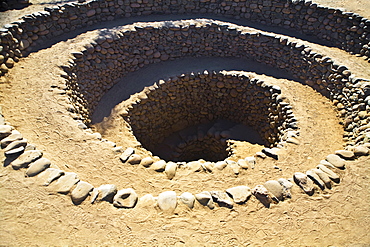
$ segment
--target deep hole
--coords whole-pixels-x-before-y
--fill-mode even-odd
[[[170,78],[166,81],[161,80],[152,86],[145,89],[130,100],[131,104],[125,106],[128,113],[125,117],[132,129],[133,133],[137,139],[145,148],[166,161],[191,161],[201,159],[209,161],[225,160],[230,154],[227,140],[238,140],[268,146],[274,146],[279,142],[282,135],[289,125],[289,120],[287,104],[280,99],[280,89],[266,84],[258,79],[251,79],[245,74],[239,74],[235,72],[205,72],[196,74],[192,73]]]
[[[228,120],[222,119],[210,122],[191,126],[171,134],[165,138],[162,142],[150,149],[154,155],[156,155],[167,161],[183,161],[187,162],[202,159],[213,162],[223,160],[229,156],[228,146],[228,140],[232,140],[247,141],[251,143],[263,145],[263,140],[253,128],[240,124],[234,123]]]

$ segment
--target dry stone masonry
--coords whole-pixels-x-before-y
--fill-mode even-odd
[[[333,60],[303,44],[281,35],[273,35],[224,22],[205,19],[192,20],[152,22],[128,25],[97,39],[83,50],[73,53],[73,59],[63,67],[68,95],[83,123],[79,123],[82,129],[86,129],[99,99],[122,77],[147,65],[187,57],[244,57],[285,71],[298,80],[310,86],[332,101],[343,119],[346,148],[327,155],[317,166],[305,172],[295,172],[289,180],[281,178],[251,187],[245,185],[232,187],[222,191],[201,191],[194,195],[188,192],[178,195],[173,191],[164,191],[156,197],[150,195],[140,196],[131,188],[118,188],[113,184],[93,185],[80,179],[76,173],[63,171],[42,156],[43,152],[30,143],[16,130],[3,120],[0,124],[0,143],[6,158],[4,165],[23,171],[28,179],[39,179],[56,192],[69,195],[76,206],[89,198],[91,204],[105,201],[117,207],[129,209],[145,203],[157,206],[160,211],[173,213],[181,202],[191,210],[196,203],[213,210],[216,206],[231,208],[236,204],[243,204],[253,195],[265,206],[291,198],[292,180],[308,195],[314,194],[316,189],[331,189],[333,183],[340,183],[340,170],[345,169],[347,161],[369,154],[370,142],[370,83],[363,79],[355,78],[345,66],[336,64]],[[242,72],[205,71],[201,73],[187,73],[163,80],[140,92],[140,99],[132,103],[122,116],[131,126],[134,135],[146,149],[150,150],[167,141],[171,134],[180,136],[187,127],[196,124],[199,130],[196,136],[189,135],[176,143],[168,156],[162,158],[138,155],[134,148],[128,148],[121,156],[121,161],[128,165],[138,165],[165,173],[169,180],[174,178],[178,169],[209,172],[229,166],[237,176],[242,169],[255,166],[256,157],[271,157],[277,159],[279,148],[286,142],[294,143],[299,125],[294,117],[292,109],[282,98],[278,87],[269,85],[258,79],[249,77]],[[20,20],[6,26],[0,32],[0,70],[2,75],[9,71],[20,58],[26,56],[48,40],[77,29],[121,18],[151,15],[186,14],[208,15],[249,20],[271,26],[278,26],[314,36],[342,49],[370,57],[370,21],[358,15],[320,6],[309,1],[293,0],[247,0],[233,1],[229,0],[173,1],[96,0],[83,3],[74,3],[45,9],[45,11],[25,16]],[[236,162],[227,158],[233,154],[232,147],[227,144],[228,130],[217,130],[217,122],[221,119],[253,127],[259,134],[266,148],[252,157],[247,157]],[[196,160],[205,149],[214,154],[221,153],[215,160]]]
[[[266,0],[262,1],[254,0],[242,0],[236,1],[228,0],[218,1],[214,0],[190,1],[177,0],[173,1],[164,0],[156,1],[126,0],[93,0],[85,3],[71,3],[46,9],[44,11],[25,16],[21,19],[5,26],[0,32],[1,43],[0,70],[2,74],[7,72],[21,56],[26,56],[37,46],[57,36],[98,23],[122,18],[154,15],[183,14],[209,15],[248,20],[266,25],[279,27],[293,30],[316,37],[342,49],[370,57],[370,21],[356,14],[336,9],[320,6],[310,1],[300,0]]]

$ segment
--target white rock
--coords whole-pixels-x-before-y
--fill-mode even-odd
[[[308,170],[306,173],[307,176],[323,190],[324,188],[325,190],[325,184],[322,180],[317,174],[314,170]]]
[[[146,157],[142,159],[140,163],[142,166],[146,167],[150,167],[154,162],[154,160],[150,157]]]
[[[162,160],[160,160],[158,161],[153,163],[151,166],[152,169],[158,172],[161,172],[165,170],[166,165],[166,161]]]
[[[226,192],[218,191],[210,191],[210,193],[214,202],[218,203],[218,205],[222,207],[233,208],[233,201],[230,197]]]
[[[327,174],[321,170],[319,169],[312,169],[312,171],[314,171],[319,177],[323,182],[324,183],[326,188],[331,189],[332,185],[331,184],[331,180]]]
[[[142,159],[140,155],[136,154],[133,154],[128,158],[127,163],[128,163],[132,165],[136,165],[140,164]]]
[[[249,167],[249,165],[247,161],[243,159],[239,159],[237,162],[238,165],[243,169],[248,169]]]
[[[224,161],[221,161],[217,162],[214,166],[215,168],[219,170],[223,170],[227,165],[228,164]]]
[[[340,178],[339,175],[338,175],[327,167],[321,164],[320,164],[316,167],[326,173],[330,179],[336,183],[339,183],[340,182]]]
[[[211,195],[210,192],[206,191],[199,193],[194,196],[201,205],[209,207],[210,209],[214,209],[214,203]]]
[[[176,173],[177,168],[177,164],[173,162],[169,162],[166,164],[165,171],[165,172],[167,176],[170,180],[174,178]]]
[[[16,159],[10,163],[12,165],[13,169],[18,169],[28,167],[28,165],[38,159],[42,156],[42,152],[38,150],[33,150],[29,151],[26,151],[23,153]]]
[[[41,158],[32,163],[30,165],[26,172],[26,176],[31,177],[36,175],[50,167],[51,163],[47,158]]]
[[[79,181],[81,182],[78,182],[76,187],[71,193],[71,198],[74,204],[79,204],[83,202],[88,196],[91,191],[92,191],[94,187],[89,183],[83,181]]]
[[[113,202],[113,199],[115,195],[117,192],[117,186],[113,184],[105,184],[103,185],[102,185],[97,188],[95,188],[92,194],[91,203],[93,203],[97,200],[102,201],[107,201],[111,203]]]
[[[131,155],[135,153],[135,150],[132,148],[131,147],[127,148],[121,155],[120,158],[123,163],[124,163],[128,160]]]
[[[182,202],[183,203],[190,208],[193,208],[194,206],[195,200],[195,196],[192,194],[188,192],[185,192],[180,195],[180,199]]]
[[[294,180],[298,186],[299,186],[303,189],[305,193],[309,195],[313,195],[314,193],[314,184],[312,180],[305,174],[300,172],[296,172],[295,174],[294,172]]]
[[[172,212],[176,209],[177,205],[177,199],[176,192],[172,191],[166,191],[159,194],[157,202],[159,207],[162,211],[171,212]]]
[[[253,187],[252,193],[265,207],[269,208],[271,203],[271,198],[270,198],[268,190],[262,185],[257,185],[254,189]]]
[[[226,191],[233,199],[235,203],[241,204],[246,202],[251,195],[251,189],[247,186],[237,186],[227,189]]]
[[[38,174],[38,176],[42,181],[46,181],[42,183],[45,186],[47,186],[55,180],[62,176],[65,172],[59,169],[53,168],[48,168],[42,173]]]
[[[275,180],[272,180],[265,182],[264,186],[278,201],[282,201],[284,198],[284,190],[283,186],[277,181]]]
[[[66,172],[65,174],[58,179],[54,186],[55,186],[55,190],[59,193],[61,193],[65,194],[69,193],[74,185],[80,181],[76,173],[70,172]]]
[[[118,191],[113,200],[113,204],[115,207],[134,208],[138,200],[138,197],[136,193],[132,188],[127,188],[129,189],[123,189]]]
[[[342,169],[346,168],[345,167],[345,160],[344,160],[337,155],[333,154],[329,154],[326,158],[327,161],[337,168]]]

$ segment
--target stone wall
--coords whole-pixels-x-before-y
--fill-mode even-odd
[[[356,78],[351,77],[351,72],[344,66],[335,64],[329,57],[325,57],[306,46],[288,39],[257,32],[250,32],[244,27],[211,20],[191,20],[187,21],[144,23],[127,27],[108,36],[100,37],[83,51],[74,53],[75,58],[68,66],[63,67],[66,72],[63,76],[67,79],[68,93],[73,103],[85,122],[89,123],[89,117],[100,99],[117,81],[128,73],[135,71],[148,64],[185,57],[240,57],[252,59],[261,63],[284,70],[288,73],[312,87],[333,101],[340,111],[341,116],[346,119],[353,119],[349,129],[350,134],[356,129],[368,124],[367,116],[369,109],[368,101],[369,85]],[[348,140],[355,140],[358,136],[357,131],[355,136],[348,134]],[[356,118],[358,112],[365,112],[365,117]]]
[[[257,131],[262,138],[265,146],[276,146],[284,134],[289,130],[297,129],[297,124],[289,104],[281,99],[280,88],[276,86],[271,86],[256,78],[250,79],[246,73],[234,71],[230,72],[205,71],[201,73],[191,73],[169,78],[167,81],[162,80],[144,92],[140,92],[140,99],[127,107],[127,114],[126,119],[129,123],[136,137],[147,150],[154,150],[168,136],[187,127],[211,122],[222,119],[252,127]],[[198,139],[204,139],[208,134],[211,144],[211,138],[217,142],[228,136],[225,130],[217,139],[209,127],[196,134]],[[186,147],[187,134],[186,135],[178,143]],[[185,151],[177,152],[181,154]]]
[[[65,33],[95,24],[120,18],[150,15],[185,14],[196,14],[200,16],[206,14],[238,19],[244,19],[271,26],[276,26],[295,30],[299,32],[313,36],[325,41],[329,41],[331,45],[370,57],[370,21],[356,14],[344,12],[338,9],[323,7],[309,1],[299,0],[266,0],[262,1],[256,0],[226,0],[222,1],[210,0],[191,1],[177,0],[170,1],[166,0],[155,1],[149,0],[95,0],[84,3],[71,3],[51,8],[45,8],[45,11],[25,16],[20,20],[7,25],[0,31],[1,46],[0,53],[0,73],[4,74],[23,56],[27,56],[36,46],[42,44],[46,41]]]

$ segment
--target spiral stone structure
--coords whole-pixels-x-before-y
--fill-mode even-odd
[[[368,161],[370,136],[370,85],[367,72],[345,63],[348,53],[360,55],[367,69],[370,55],[370,20],[356,14],[300,0],[225,0],[175,1],[125,0],[93,1],[70,3],[49,8],[6,25],[1,31],[0,71],[3,82],[2,93],[4,118],[0,118],[0,135],[4,158],[4,171],[12,176],[24,172],[26,182],[53,195],[62,194],[56,201],[70,196],[71,206],[91,211],[113,205],[113,215],[124,210],[131,222],[147,222],[155,215],[186,218],[197,212],[222,212],[227,209],[230,215],[241,210],[253,214],[252,206],[262,210],[281,210],[302,200],[323,206],[321,199],[351,194],[340,186],[355,186],[352,170],[360,171],[359,165]],[[32,61],[39,64],[30,82],[19,82]],[[41,99],[46,102],[37,107],[28,107],[27,102]],[[16,96],[15,90],[27,90],[26,101]],[[15,113],[11,108],[24,110],[24,116]],[[44,60],[52,56],[50,66]],[[159,67],[167,73],[158,75]],[[223,240],[220,245],[233,245]],[[247,242],[241,237],[239,244]]]

